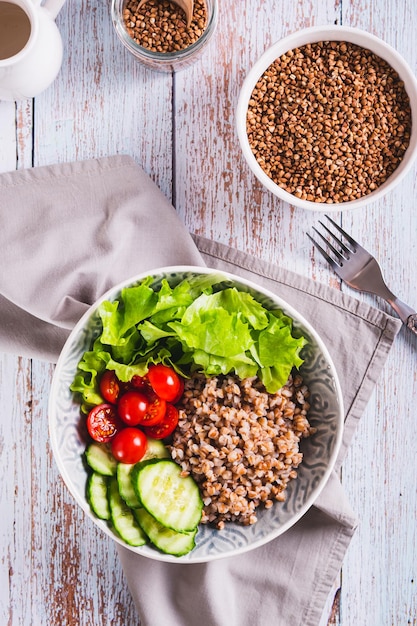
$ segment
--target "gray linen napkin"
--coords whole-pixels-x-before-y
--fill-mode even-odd
[[[113,284],[140,272],[160,266],[177,264],[204,265],[232,272],[255,281],[277,293],[295,307],[313,324],[328,346],[340,376],[346,410],[344,441],[335,471],[316,503],[293,528],[267,545],[246,554],[206,564],[175,564],[152,561],[118,546],[120,557],[143,626],[316,626],[356,525],[356,519],[344,494],[337,473],[358,421],[376,382],[401,323],[397,320],[346,295],[222,245],[188,234],[170,203],[129,156],[114,157],[0,174],[0,197],[2,268],[0,279],[0,350],[55,362],[61,348],[72,327],[89,305]],[[351,354],[353,336],[362,350]]]

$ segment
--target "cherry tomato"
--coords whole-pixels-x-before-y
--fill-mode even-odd
[[[180,388],[178,392],[176,397],[170,402],[173,404],[177,404],[181,398],[184,392],[184,379],[180,377],[179,376],[180,384]]]
[[[131,427],[127,427],[122,430],[113,438],[111,446],[112,453],[115,459],[121,463],[132,464],[136,463],[142,459],[147,449],[147,438],[143,431],[137,428]]]
[[[110,370],[107,370],[102,374],[99,385],[101,396],[108,402],[112,403],[112,404],[116,403],[120,393],[120,384],[118,379],[114,371]]]
[[[149,399],[142,393],[135,390],[130,390],[123,394],[120,398],[117,405],[117,410],[120,417],[123,421],[130,426],[135,426],[142,423],[149,409]]]
[[[178,409],[173,405],[169,403],[166,403],[166,410],[165,415],[162,421],[154,426],[144,427],[144,431],[148,437],[156,439],[164,439],[171,435],[177,426],[178,425],[179,415]]]
[[[147,413],[144,419],[141,423],[141,425],[146,426],[153,426],[158,424],[162,421],[164,417],[166,412],[167,402],[157,396],[151,396],[149,405]]]
[[[162,364],[155,365],[151,365],[147,374],[147,378],[152,388],[159,397],[171,403],[177,396],[181,388],[181,380],[177,373],[171,368]]]
[[[144,377],[138,375],[134,375],[130,381],[130,385],[134,388],[143,392],[146,393],[150,390],[150,386],[148,380]]]
[[[87,417],[87,429],[90,435],[95,441],[105,443],[109,442],[124,426],[118,416],[116,407],[111,404],[103,403],[92,408]]]

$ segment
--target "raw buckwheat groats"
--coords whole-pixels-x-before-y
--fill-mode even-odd
[[[310,44],[291,50],[272,63],[259,80],[252,94],[247,113],[247,130],[250,146],[260,166],[275,183],[300,199],[323,203],[339,203],[361,198],[379,187],[398,167],[409,144],[411,132],[411,112],[409,98],[397,73],[384,60],[367,50],[348,42],[330,41]]]
[[[187,29],[184,12],[174,3],[167,0],[149,0],[142,8],[138,9],[139,0],[127,0],[123,13],[126,29],[129,35],[137,44],[154,52],[168,53],[185,49],[195,42],[200,38],[207,26],[207,9],[205,0],[195,0],[194,5],[193,20]]]

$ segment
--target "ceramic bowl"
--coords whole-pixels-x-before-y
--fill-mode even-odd
[[[84,352],[89,349],[101,330],[101,322],[97,312],[98,305],[104,300],[117,300],[122,288],[136,284],[146,276],[152,276],[156,287],[164,277],[173,285],[186,277],[214,272],[208,268],[182,267],[163,268],[137,276],[112,288],[84,314],[71,333],[58,360],[53,378],[49,401],[50,438],[55,459],[61,474],[69,490],[82,510],[104,533],[134,552],[149,558],[163,561],[191,563],[205,562],[246,552],[268,542],[286,531],[301,518],[312,505],[324,487],[334,466],[341,443],[343,428],[343,401],[336,371],[326,346],[311,325],[294,309],[274,294],[250,282],[227,273],[217,271],[231,284],[242,290],[248,291],[267,308],[280,308],[293,319],[294,330],[302,332],[309,340],[301,355],[304,360],[301,370],[305,382],[309,385],[311,409],[309,415],[310,424],[318,429],[315,434],[302,441],[303,460],[298,470],[298,477],[289,483],[286,502],[275,502],[271,508],[260,510],[257,522],[251,526],[242,526],[228,521],[224,530],[219,530],[200,524],[196,539],[196,547],[187,555],[180,557],[165,555],[149,545],[138,547],[127,546],[113,532],[107,523],[96,518],[92,512],[86,499],[86,487],[87,475],[83,457],[87,443],[85,417],[81,417],[79,404],[70,389],[79,362]]]
[[[339,26],[321,26],[308,28],[294,33],[272,45],[259,59],[249,71],[241,89],[238,102],[236,117],[238,135],[243,154],[252,172],[269,191],[285,202],[304,209],[332,211],[359,208],[382,197],[396,186],[410,170],[417,155],[417,92],[417,80],[406,62],[395,49],[370,33],[354,28]],[[399,165],[383,183],[371,192],[357,199],[340,202],[319,202],[299,198],[274,182],[257,161],[250,145],[247,132],[247,115],[249,102],[257,82],[273,62],[287,52],[308,44],[327,41],[345,41],[371,51],[389,64],[397,73],[403,82],[410,102],[412,122],[410,142]]]

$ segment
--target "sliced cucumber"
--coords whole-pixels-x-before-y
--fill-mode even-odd
[[[144,508],[159,522],[164,526],[178,532],[185,532],[194,531],[201,519],[203,504],[197,483],[189,476],[185,477],[181,476],[181,467],[169,459],[155,459],[145,462],[138,463],[132,471],[132,482],[137,495]]]
[[[87,485],[87,499],[92,510],[98,518],[105,520],[110,520],[110,510],[108,498],[108,488],[109,478],[96,472],[92,472],[88,478]]]
[[[142,506],[133,487],[131,479],[131,473],[136,464],[130,464],[118,463],[117,470],[117,478],[119,491],[120,495],[128,506],[132,508],[138,508]]]
[[[114,458],[109,447],[105,444],[94,442],[87,447],[85,454],[86,460],[88,464],[94,471],[107,476],[113,476],[116,474],[117,462]]]
[[[112,524],[121,538],[128,544],[134,546],[144,545],[146,542],[146,535],[134,517],[132,509],[130,509],[120,495],[118,485],[117,477],[112,477],[110,481],[108,493]]]
[[[128,464],[118,463],[117,468],[117,475],[119,490],[120,494],[130,508],[138,508],[142,506],[133,487],[131,476],[132,470],[135,464]],[[150,438],[147,439],[147,449],[143,458],[140,462],[156,458],[165,458],[169,457],[169,453],[166,447],[162,441]]]
[[[151,459],[156,458],[171,458],[168,450],[164,443],[160,440],[154,439],[148,437],[147,442],[147,447],[146,452],[141,462]]]
[[[198,529],[185,533],[176,532],[162,525],[143,508],[135,510],[134,514],[140,525],[143,530],[149,538],[153,545],[166,554],[170,554],[176,556],[181,556],[186,554],[192,550],[195,546],[195,537]]]

